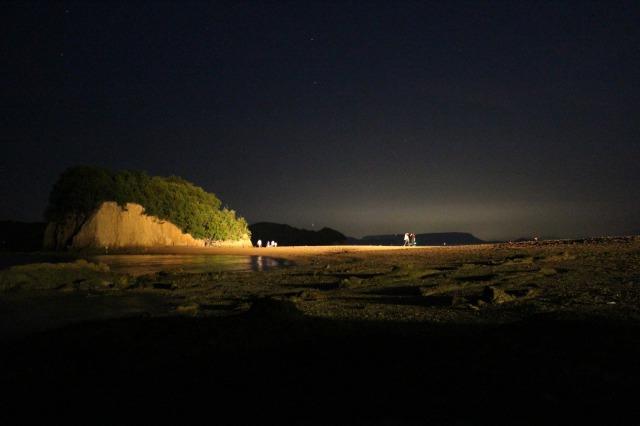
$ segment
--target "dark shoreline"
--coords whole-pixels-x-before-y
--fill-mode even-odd
[[[640,239],[624,238],[569,243],[497,245],[449,248],[387,249],[330,248],[267,250],[250,249],[250,253],[281,253],[297,263],[290,268],[278,268],[264,272],[170,273],[146,275],[127,287],[91,287],[82,283],[63,286],[48,298],[45,293],[24,289],[6,294],[0,309],[6,321],[73,320],[6,334],[0,358],[2,385],[12,391],[2,415],[15,414],[25,420],[44,411],[55,421],[69,416],[92,423],[119,424],[149,423],[157,419],[189,424],[202,415],[214,424],[563,424],[636,424],[639,413],[635,399],[640,370]],[[118,305],[117,299],[142,297],[151,304]],[[18,408],[25,400],[40,410],[24,412]]]
[[[252,421],[290,424],[550,424],[604,421],[608,424],[629,424],[637,419],[634,398],[639,375],[640,329],[637,323],[620,322],[595,316],[559,318],[544,316],[502,325],[480,325],[345,321],[303,318],[290,306],[268,303],[258,304],[244,314],[227,318],[142,317],[82,323],[8,342],[1,361],[12,368],[4,374],[3,385],[16,397],[22,396],[56,406],[56,414],[75,416],[85,410],[101,412],[100,420],[125,422],[136,418],[119,410],[102,411],[116,394],[119,408],[133,408],[138,415],[149,420],[175,416],[184,420],[210,412],[218,424],[237,424]]]

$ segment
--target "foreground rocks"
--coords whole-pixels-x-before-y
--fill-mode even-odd
[[[78,260],[72,263],[45,263],[16,266],[0,272],[0,293],[11,291],[58,290],[77,290],[100,289],[111,287],[126,288],[129,280],[127,276],[110,273],[108,266],[101,264],[91,263],[84,260]]]
[[[308,315],[332,318],[359,319],[373,317],[397,321],[502,321],[508,318],[523,318],[536,312],[612,310],[612,314],[627,309],[636,310],[640,302],[640,240],[630,239],[574,244],[512,245],[449,247],[388,251],[342,250],[307,256],[295,256],[293,250],[281,252],[290,258],[290,265],[265,271],[188,273],[177,271],[160,272],[136,277],[110,272],[107,266],[80,261],[69,264],[26,265],[0,271],[0,291],[24,291],[52,290],[67,292],[91,291],[95,294],[157,294],[168,299],[167,312],[181,312],[170,306],[193,303],[203,306],[225,304],[253,303],[255,298],[270,297],[290,299],[300,311]],[[200,308],[197,315],[223,315],[227,310]]]
[[[483,295],[486,302],[491,303],[495,303],[499,304],[515,300],[514,296],[510,295],[503,290],[499,288],[492,286],[487,286],[484,290]]]
[[[128,286],[38,290],[22,287],[6,292],[0,302],[2,324],[18,324],[26,308],[52,316],[61,309],[66,323],[4,336],[0,362],[6,366],[2,384],[12,390],[11,398],[36,401],[40,408],[52,403],[56,417],[70,406],[89,408],[108,423],[118,423],[126,407],[147,420],[158,418],[184,421],[191,415],[208,416],[218,424],[563,424],[634,424],[638,419],[635,399],[640,370],[640,241],[634,239],[575,244],[462,247],[380,252],[344,251],[291,258],[293,265],[262,272],[159,273],[138,277]],[[18,406],[7,400],[5,414]],[[81,303],[92,307],[81,313]]]

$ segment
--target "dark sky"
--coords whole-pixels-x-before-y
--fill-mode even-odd
[[[178,174],[209,190],[250,221],[273,221],[311,229],[328,226],[354,236],[378,233],[468,231],[483,239],[512,238],[535,234],[560,237],[629,233],[640,228],[640,2],[401,2],[273,3],[269,2],[171,3],[107,2],[7,3],[0,4],[1,93],[0,219],[41,220],[53,180],[67,167],[83,163],[115,169],[141,169],[155,175]]]

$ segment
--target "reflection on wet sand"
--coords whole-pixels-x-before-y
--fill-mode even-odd
[[[289,265],[290,261],[263,256],[206,254],[124,254],[116,255],[77,256],[63,255],[40,256],[36,255],[4,256],[2,260],[2,267],[7,268],[14,265],[34,263],[49,263],[72,262],[79,258],[83,258],[90,262],[107,264],[111,271],[117,273],[124,273],[136,276],[155,273],[162,271],[169,272],[186,272],[193,273],[220,272],[265,271],[275,268]]]
[[[276,268],[282,266],[286,266],[290,263],[285,260],[268,257],[260,256],[251,256],[251,271],[265,271]]]
[[[263,271],[286,265],[288,261],[260,256],[209,255],[102,255],[87,259],[94,262],[107,264],[112,272],[125,273],[136,276],[164,271],[171,272],[185,272],[198,273],[218,271]]]

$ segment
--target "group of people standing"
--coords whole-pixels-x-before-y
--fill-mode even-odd
[[[414,233],[405,233],[404,236],[404,242],[403,246],[415,246],[416,244],[416,237]]]
[[[273,241],[267,241],[265,248],[266,247],[277,247],[277,242]],[[256,243],[257,247],[260,248],[262,247],[262,240],[260,239],[258,239]]]

